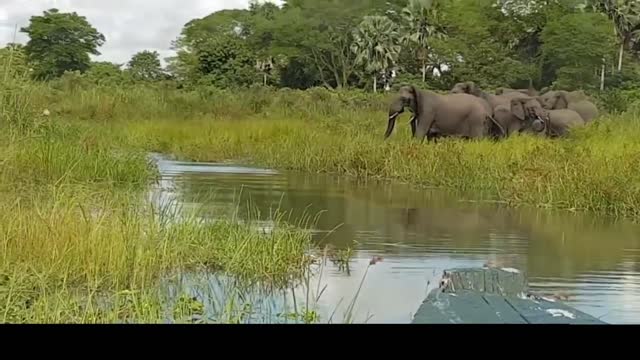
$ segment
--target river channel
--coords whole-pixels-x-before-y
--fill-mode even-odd
[[[531,291],[539,294],[557,297],[569,305],[610,323],[640,323],[640,225],[584,214],[529,208],[511,208],[501,204],[464,201],[442,191],[419,189],[403,184],[369,182],[330,175],[304,174],[228,164],[184,162],[156,157],[162,180],[153,190],[153,200],[159,203],[169,199],[185,208],[200,207],[206,216],[215,217],[235,213],[240,217],[248,215],[248,203],[260,212],[250,214],[259,217],[265,227],[269,226],[275,209],[290,213],[290,220],[295,223],[298,218],[312,216],[313,240],[336,251],[353,248],[348,270],[329,261],[322,271],[321,286],[326,287],[318,301],[322,318],[333,313],[337,323],[362,283],[354,312],[355,322],[384,323],[408,323],[426,295],[437,283],[444,269],[456,267],[480,267],[486,265],[517,268],[526,271]],[[373,266],[368,266],[373,257],[382,258]]]

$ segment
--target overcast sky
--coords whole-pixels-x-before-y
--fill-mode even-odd
[[[19,32],[19,28],[28,25],[29,18],[33,15],[41,15],[43,11],[54,7],[62,11],[75,11],[82,15],[106,37],[106,43],[98,50],[103,54],[95,59],[122,63],[126,63],[134,53],[143,50],[157,50],[162,58],[172,55],[170,49],[171,41],[177,37],[185,23],[195,18],[201,18],[213,12],[224,9],[247,8],[250,0],[0,0],[0,48],[13,41],[15,24],[19,25],[16,42],[25,43],[28,39],[25,34]]]

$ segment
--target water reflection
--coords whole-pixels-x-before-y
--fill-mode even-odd
[[[183,211],[198,208],[209,218],[232,215],[245,219],[253,208],[260,212],[250,214],[268,224],[277,208],[291,213],[290,221],[297,223],[302,217],[318,215],[313,224],[315,241],[341,249],[352,247],[356,249],[348,274],[329,264],[322,273],[320,288],[327,285],[318,304],[326,315],[336,311],[337,322],[355,294],[367,269],[366,278],[358,296],[356,316],[360,322],[371,315],[370,322],[408,322],[426,295],[428,284],[436,284],[443,269],[454,267],[493,265],[513,267],[526,270],[532,290],[548,295],[561,294],[570,305],[611,323],[640,323],[640,258],[639,225],[585,215],[534,209],[514,209],[498,204],[466,202],[438,191],[411,188],[407,185],[357,181],[329,175],[287,173],[232,165],[179,162],[158,158],[162,177],[157,189],[151,192],[155,204],[179,203]],[[382,256],[385,260],[371,267],[367,267],[372,256]]]

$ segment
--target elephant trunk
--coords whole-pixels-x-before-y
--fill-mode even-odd
[[[545,129],[545,124],[543,120],[539,118],[536,118],[532,123],[532,128],[534,131],[539,133],[544,131]]]
[[[391,134],[394,128],[396,120],[399,115],[399,113],[397,112],[393,114],[390,114],[388,120],[388,124],[387,128],[385,132],[384,139],[386,140]]]
[[[385,132],[384,139],[387,139],[391,134],[394,128],[396,119],[404,110],[404,104],[401,98],[399,98],[390,105],[389,110],[388,124],[387,128]]]

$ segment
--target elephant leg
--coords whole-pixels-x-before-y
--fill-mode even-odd
[[[422,143],[433,125],[435,118],[434,114],[420,114],[420,119],[417,123],[416,131],[414,137],[419,139]]]
[[[437,138],[438,140],[442,136],[439,131],[433,129],[433,127],[427,132],[426,139],[427,137],[427,141],[432,141],[435,143],[437,143]]]

